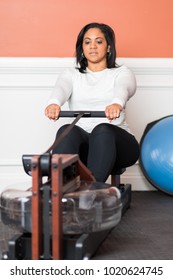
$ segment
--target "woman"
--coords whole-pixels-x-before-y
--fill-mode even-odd
[[[136,81],[132,72],[125,66],[117,66],[116,61],[115,36],[112,28],[105,24],[90,23],[81,30],[78,36],[76,44],[76,56],[77,68],[66,71],[59,76],[45,111],[45,115],[52,120],[57,120],[63,104],[68,101],[70,110],[79,111],[104,111],[106,118],[82,118],[64,140],[53,151],[53,153],[70,154],[79,154],[79,157],[91,172],[97,181],[105,182],[114,167],[120,168],[127,167],[134,164],[137,160],[139,156],[139,146],[134,136],[130,131],[125,119],[125,110],[126,102],[135,94],[136,88]],[[67,126],[67,124],[58,130],[57,138]]]

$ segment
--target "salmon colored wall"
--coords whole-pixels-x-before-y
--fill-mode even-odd
[[[112,26],[115,31],[117,40],[117,53],[119,57],[173,57],[173,0],[0,0],[0,57],[73,57],[74,53],[76,38],[81,28],[86,24],[93,21],[103,22]]]

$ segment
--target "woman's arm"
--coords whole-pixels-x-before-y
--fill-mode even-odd
[[[125,67],[124,67],[115,79],[115,92],[116,96],[112,101],[112,103],[105,108],[105,114],[108,119],[111,120],[115,119],[119,117],[122,109],[125,108],[127,101],[135,94],[136,88],[136,80],[134,75],[131,70]]]
[[[115,80],[115,91],[116,95],[114,99],[112,100],[112,104],[116,103],[122,106],[122,108],[125,108],[127,101],[135,94],[136,90],[136,80],[135,76],[131,70],[125,67],[119,72],[119,73]]]
[[[61,106],[70,98],[72,91],[72,72],[69,70],[59,75],[54,88],[48,101],[48,105],[45,109],[45,115],[50,119],[57,120],[59,116],[59,114],[61,110]]]

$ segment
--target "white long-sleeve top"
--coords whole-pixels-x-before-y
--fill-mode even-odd
[[[106,106],[116,103],[120,104],[124,108],[121,112],[120,117],[110,122],[107,118],[81,118],[77,124],[84,129],[89,132],[97,125],[101,123],[110,123],[121,127],[125,129],[130,132],[129,128],[125,119],[125,110],[126,102],[135,94],[136,88],[136,80],[134,75],[130,69],[123,65],[117,68],[106,69],[97,72],[93,72],[87,68],[87,73],[81,73],[76,69],[70,69],[60,74],[56,82],[55,86],[49,99],[48,104],[56,104],[60,106],[64,105],[65,102],[68,102],[70,110],[79,111],[105,111]]]

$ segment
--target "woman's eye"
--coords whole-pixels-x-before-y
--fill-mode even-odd
[[[102,41],[100,40],[96,42],[99,44],[102,44]]]
[[[90,41],[86,41],[83,43],[88,44],[90,43]]]

